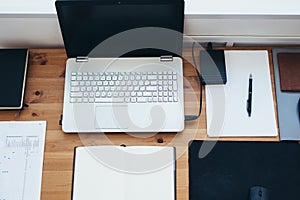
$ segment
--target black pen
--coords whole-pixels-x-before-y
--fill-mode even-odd
[[[249,82],[248,95],[247,104],[247,108],[248,116],[251,117],[252,103],[252,74],[250,74],[249,78]]]

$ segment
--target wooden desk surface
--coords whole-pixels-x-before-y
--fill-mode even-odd
[[[110,144],[119,145],[123,144],[130,145],[171,145],[176,147],[177,155],[177,200],[188,200],[188,159],[187,154],[188,142],[193,139],[202,140],[208,140],[206,133],[205,93],[203,97],[203,109],[200,119],[192,122],[187,122],[185,130],[181,133],[176,134],[172,133],[167,133],[135,135],[131,135],[123,133],[105,134],[67,134],[63,133],[59,124],[60,117],[62,113],[65,67],[66,55],[64,49],[34,49],[30,51],[30,62],[27,79],[25,97],[24,103],[28,105],[21,112],[13,111],[0,111],[0,121],[17,120],[47,120],[47,128],[43,171],[41,200],[62,200],[71,199],[73,159],[73,151],[75,146],[90,145],[112,145]],[[198,97],[199,91],[194,95],[199,89],[195,72],[191,65],[186,60],[184,64],[185,88],[185,110],[187,114],[196,114],[199,104],[191,99]],[[260,137],[258,138],[223,138],[220,140],[274,141],[278,141],[279,137],[268,138]],[[272,66],[271,48],[247,48],[248,49],[260,49],[269,50],[270,62]],[[191,58],[191,51],[186,51],[183,56]],[[272,75],[273,90],[274,92],[274,81]],[[246,48],[234,48],[235,49],[246,49]],[[271,74],[273,69],[271,66]],[[161,139],[164,142],[160,143]]]

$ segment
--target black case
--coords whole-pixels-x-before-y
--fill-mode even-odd
[[[203,50],[201,51],[200,52],[200,65],[202,76],[202,78],[203,84],[207,85],[218,84],[226,84],[227,80],[226,71],[225,61],[224,50]]]

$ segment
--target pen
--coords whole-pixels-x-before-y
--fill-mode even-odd
[[[247,112],[249,117],[251,117],[252,103],[252,74],[250,74],[249,79],[249,85],[248,92],[247,107]]]

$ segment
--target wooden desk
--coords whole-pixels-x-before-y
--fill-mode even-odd
[[[25,98],[24,102],[28,105],[21,112],[13,111],[0,111],[0,120],[47,120],[47,128],[45,150],[43,172],[42,189],[41,200],[62,200],[71,199],[73,159],[73,151],[75,146],[90,145],[99,145],[103,144],[108,145],[119,145],[123,144],[130,145],[171,145],[176,147],[177,155],[177,200],[188,200],[188,161],[187,154],[188,142],[193,139],[204,140],[209,139],[206,135],[205,93],[203,97],[203,109],[200,119],[193,122],[187,122],[185,130],[181,133],[176,134],[172,133],[161,133],[153,135],[149,134],[137,135],[130,135],[122,133],[110,134],[66,134],[62,132],[59,123],[60,117],[62,113],[63,101],[64,79],[66,55],[63,49],[36,49],[30,51],[30,65],[28,69],[28,74],[26,86]],[[190,100],[195,96],[193,91],[199,91],[197,80],[194,69],[186,60],[184,64],[185,88],[185,108],[187,114],[196,114],[199,103]],[[278,141],[280,137],[270,138],[264,138],[239,138],[221,139],[224,140],[259,140]],[[269,50],[270,62],[272,65],[271,48],[258,48]],[[191,58],[191,51],[186,51],[183,56]],[[259,49],[257,48],[247,48],[248,49]]]

